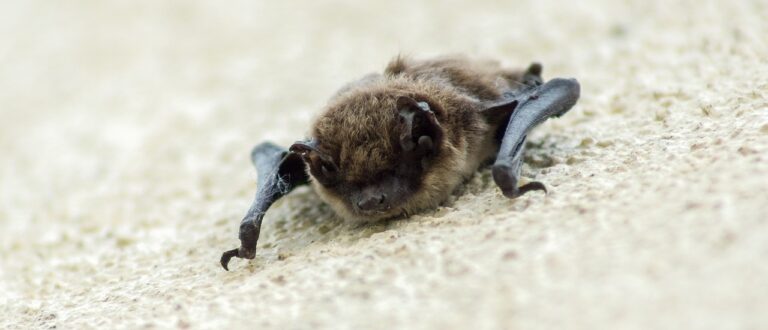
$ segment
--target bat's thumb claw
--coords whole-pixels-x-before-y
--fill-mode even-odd
[[[256,249],[248,249],[241,247],[233,250],[229,250],[223,253],[221,257],[220,262],[223,268],[228,271],[228,264],[233,257],[236,257],[246,259],[255,259]]]
[[[526,184],[518,188],[519,194],[518,196],[522,195],[530,191],[539,190],[544,191],[545,194],[549,193],[548,192],[546,188],[542,183],[537,181],[533,181]]]
[[[235,249],[224,252],[221,257],[220,262],[223,268],[227,271],[229,270],[228,268],[228,264],[230,260],[234,257],[238,256],[238,253],[239,249]]]

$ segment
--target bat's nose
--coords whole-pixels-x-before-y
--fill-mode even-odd
[[[359,209],[367,211],[376,210],[384,208],[386,200],[386,194],[368,194],[362,198],[356,203]]]

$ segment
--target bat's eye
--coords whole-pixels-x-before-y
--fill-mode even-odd
[[[310,163],[310,170],[317,180],[321,183],[326,186],[332,186],[338,182],[338,168],[334,163],[325,161],[318,161]]]
[[[321,164],[321,173],[326,177],[330,177],[334,175],[335,175],[336,170],[335,167],[329,166],[327,164],[323,164],[322,166]]]
[[[322,184],[328,186],[335,184],[338,180],[338,168],[335,164],[332,158],[318,149],[316,141],[312,141],[308,142],[298,142],[291,146],[290,151],[299,155],[309,166],[311,174]]]

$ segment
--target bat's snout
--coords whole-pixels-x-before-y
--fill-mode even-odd
[[[360,210],[365,211],[375,211],[387,209],[388,207],[386,194],[378,192],[369,192],[364,194],[356,201],[356,205]]]

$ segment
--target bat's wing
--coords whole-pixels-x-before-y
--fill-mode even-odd
[[[556,78],[542,84],[540,78],[541,66],[532,65],[525,77],[527,87],[515,92],[507,94],[504,100],[491,105],[483,111],[489,116],[496,116],[500,113],[511,113],[503,135],[500,149],[492,169],[492,173],[494,180],[506,197],[513,198],[532,190],[547,190],[542,183],[533,181],[518,188],[519,175],[522,164],[524,144],[527,134],[535,127],[551,117],[560,117],[576,104],[580,94],[580,84],[574,79],[568,79]]]
[[[258,179],[256,196],[250,208],[240,224],[239,237],[242,245],[238,248],[224,252],[221,258],[221,264],[225,270],[228,270],[228,263],[232,257],[236,257],[250,259],[254,258],[262,220],[269,207],[277,200],[288,193],[297,186],[308,183],[309,178],[305,170],[305,164],[300,156],[269,142],[265,142],[256,146],[252,151],[251,156],[252,161],[257,171]]]

